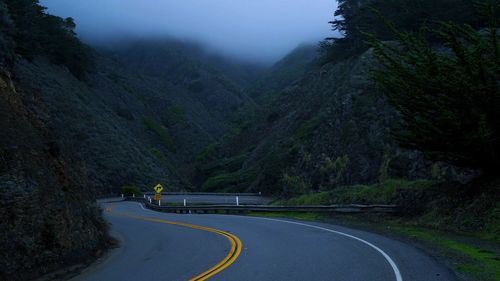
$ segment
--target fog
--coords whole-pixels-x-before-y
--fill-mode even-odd
[[[104,44],[112,40],[127,39],[141,39],[167,37],[198,42],[210,49],[227,56],[257,62],[274,62],[298,45],[304,43],[316,44],[319,40],[333,35],[328,22],[332,19],[336,1],[332,0],[70,0],[40,0],[41,4],[47,7],[49,13],[63,17],[73,17],[77,24],[77,32],[82,40],[90,44]]]

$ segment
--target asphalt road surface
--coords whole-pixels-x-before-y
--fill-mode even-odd
[[[328,224],[282,220],[242,216],[205,214],[197,215],[159,213],[144,209],[141,204],[134,202],[120,202],[116,203],[104,203],[105,217],[111,224],[112,233],[121,241],[121,247],[115,250],[101,263],[91,267],[74,280],[118,281],[137,280],[220,280],[243,281],[248,280],[297,281],[320,280],[356,281],[432,281],[455,280],[451,273],[433,259],[410,245],[375,234]]]

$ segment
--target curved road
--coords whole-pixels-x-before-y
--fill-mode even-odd
[[[105,280],[109,281],[146,280],[220,280],[243,281],[247,280],[298,281],[316,280],[363,281],[433,281],[456,280],[451,273],[427,255],[411,246],[379,235],[328,224],[299,222],[264,218],[226,215],[187,215],[160,213],[145,209],[137,202],[120,202],[118,203],[104,203],[105,217],[111,224],[112,233],[121,241],[122,246],[116,250],[101,264],[92,267],[73,280]]]

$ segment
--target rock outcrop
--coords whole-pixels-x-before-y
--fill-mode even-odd
[[[27,280],[68,265],[84,261],[106,245],[107,241],[106,227],[99,213],[84,163],[71,152],[71,148],[61,144],[48,124],[51,117],[37,93],[25,91],[17,87],[8,70],[2,69],[0,77],[0,216],[3,220],[0,224],[0,239],[2,243],[0,251],[0,280]]]

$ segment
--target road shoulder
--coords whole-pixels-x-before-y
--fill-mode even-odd
[[[112,238],[112,242],[109,248],[100,256],[96,258],[93,262],[86,264],[86,266],[81,268],[77,271],[72,272],[72,273],[65,276],[64,280],[68,280],[75,281],[84,280],[86,276],[91,274],[96,271],[106,266],[106,265],[114,260],[114,258],[120,256],[123,251],[124,247],[124,240],[122,236],[118,232],[110,231],[110,237]]]
[[[500,245],[493,241],[485,240],[465,235],[423,228],[398,222],[389,216],[381,215],[366,216],[338,214],[332,216],[319,213],[293,213],[289,214],[283,213],[279,214],[275,213],[255,213],[249,215],[260,217],[269,217],[290,219],[302,221],[317,222],[346,227],[382,235],[389,238],[411,245],[425,253],[432,258],[439,264],[449,269],[456,277],[460,281],[468,281],[472,280],[481,281],[496,281],[500,273]]]

